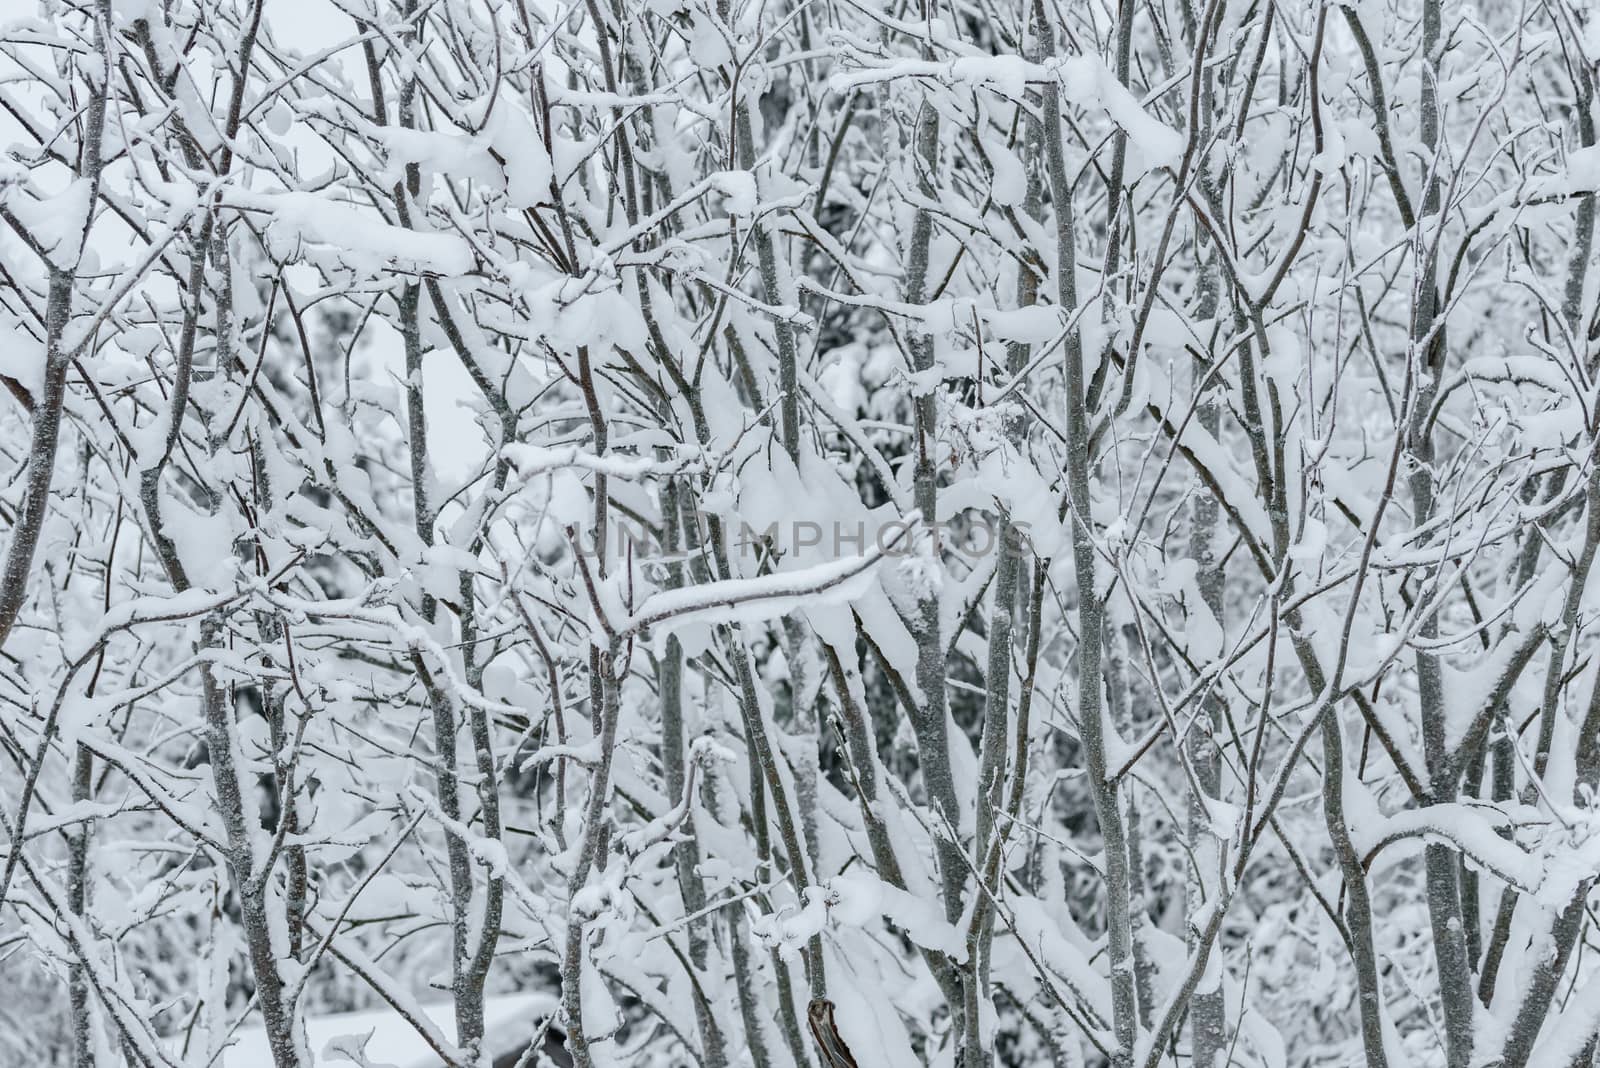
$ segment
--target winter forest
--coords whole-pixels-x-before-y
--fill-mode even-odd
[[[0,0],[0,1065],[33,1068],[1336,1068],[1593,1068],[1600,1034],[1600,142],[1600,15],[1581,0]]]

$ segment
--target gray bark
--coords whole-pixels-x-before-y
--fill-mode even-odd
[[[1131,1066],[1138,1026],[1138,1009],[1134,981],[1127,844],[1117,784],[1108,777],[1101,669],[1104,611],[1098,586],[1090,487],[1090,430],[1082,343],[1077,331],[1070,332],[1066,344],[1066,384],[1067,486],[1077,598],[1077,718],[1092,798],[1104,845],[1107,945],[1116,1047],[1112,1053],[1113,1068]],[[1061,123],[1060,88],[1053,84],[1045,89],[1044,131],[1049,181],[1056,221],[1058,304],[1065,309],[1077,308],[1072,190],[1067,175]],[[1047,52],[1054,50],[1052,30],[1043,37]],[[1042,11],[1038,21],[1048,26]]]

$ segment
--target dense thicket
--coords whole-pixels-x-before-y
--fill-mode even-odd
[[[312,1068],[307,1016],[385,1003],[451,1068],[486,1066],[485,1000],[509,990],[550,992],[546,1011],[517,1025],[535,1065],[548,1029],[580,1067],[1086,1066],[1591,1066],[1600,1022],[1593,887],[1600,872],[1600,647],[1591,578],[1600,541],[1600,272],[1594,269],[1598,23],[1574,0],[1014,0],[161,0],[12,0],[0,5],[0,545],[0,1062],[81,1067],[204,1068],[242,1027],[263,1029],[273,1068]],[[422,1006],[450,1002],[448,1034]]]

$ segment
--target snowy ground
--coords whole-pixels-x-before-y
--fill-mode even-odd
[[[308,1042],[316,1068],[357,1063],[355,1050],[363,1050],[368,1068],[437,1068],[438,1058],[410,1026],[391,1008],[307,1018]],[[553,995],[525,993],[487,999],[485,1024],[493,1056],[498,1057],[526,1045],[538,1020],[556,1006]],[[258,1025],[240,1028],[223,1057],[222,1068],[273,1068],[264,1030]],[[456,1039],[453,1009],[448,1001],[423,1006],[429,1017],[452,1043]]]

